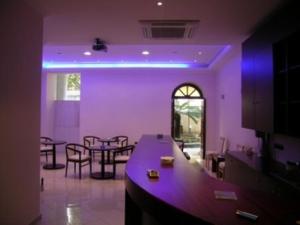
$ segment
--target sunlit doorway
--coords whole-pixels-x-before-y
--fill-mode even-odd
[[[172,137],[176,140],[181,140],[185,143],[184,146],[184,151],[188,152],[190,156],[194,158],[195,160],[200,161],[203,157],[205,146],[205,100],[200,89],[196,85],[188,83],[184,83],[179,86],[173,91],[172,98]]]

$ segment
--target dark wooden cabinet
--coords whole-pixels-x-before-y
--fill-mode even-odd
[[[261,165],[261,159],[255,155],[248,157],[245,153],[241,152],[236,152],[228,152],[225,156],[226,164],[224,180],[238,185],[242,187],[251,189],[258,190],[274,194],[278,196],[282,196],[285,192],[278,182],[266,175],[262,172]]]
[[[226,153],[225,158],[226,165],[225,167],[224,180],[228,182],[233,183],[245,188],[262,191],[276,196],[285,197],[299,197],[299,188],[296,188],[291,185],[281,181],[278,178],[276,179],[270,175],[263,173],[261,165],[262,159],[256,155],[248,156],[243,152],[234,151],[230,151]]]
[[[284,134],[291,136],[300,137],[300,117],[299,119],[300,111],[300,90],[299,86],[300,82],[300,58],[299,54],[300,46],[300,31],[294,33],[290,36],[274,44],[273,48],[274,56],[274,117],[275,133]]]
[[[300,29],[300,14],[296,11],[299,6],[299,1],[291,1],[275,13],[251,36],[242,44],[242,127],[252,129],[259,131],[271,133],[280,131],[280,133],[289,134],[300,135],[300,123],[294,123],[295,120],[300,121],[297,117],[300,115],[300,94],[298,86],[300,74],[299,40],[299,34],[292,37],[288,36]]]
[[[258,35],[250,38],[243,43],[242,58],[243,58],[242,65],[242,127],[253,129],[260,131],[271,132],[273,129],[273,70],[272,44],[263,41],[266,39],[261,40]]]
[[[254,61],[254,48],[255,46],[251,38],[249,39],[243,43],[242,50],[242,126],[246,128],[249,128],[254,129],[255,119],[255,106],[254,108],[255,100],[255,84]]]

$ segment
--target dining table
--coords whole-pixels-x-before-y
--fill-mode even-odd
[[[58,140],[54,140],[52,141],[44,141],[40,142],[40,144],[45,145],[52,145],[53,152],[52,155],[52,163],[48,163],[43,166],[44,169],[50,169],[48,170],[57,169],[61,169],[65,167],[65,165],[56,162],[56,147],[57,145],[61,145],[66,144],[66,141]]]
[[[112,144],[110,143],[116,143],[117,141],[117,139],[115,138],[99,138],[97,141],[105,145],[109,145],[108,146]]]
[[[119,148],[118,147],[117,145],[109,145],[108,143],[106,144],[95,145],[89,146],[89,147],[91,151],[100,152],[101,154],[101,161],[99,162],[101,165],[100,171],[94,172],[91,173],[91,177],[95,179],[108,179],[113,178],[114,175],[112,171],[107,171],[106,172],[105,165],[111,165],[112,163],[112,162],[110,158],[111,152]],[[105,154],[107,157],[107,159],[105,159]]]

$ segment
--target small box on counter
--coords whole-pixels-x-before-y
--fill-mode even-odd
[[[160,159],[162,165],[172,166],[174,162],[175,158],[172,156],[161,156]]]
[[[147,173],[148,177],[151,178],[156,178],[154,179],[159,178],[159,172],[157,170],[149,169],[148,168]]]

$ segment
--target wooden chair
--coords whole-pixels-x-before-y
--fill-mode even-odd
[[[216,174],[217,178],[219,178],[224,179],[225,173],[225,161],[221,162],[218,164],[218,166]]]
[[[116,143],[118,146],[119,147],[124,147],[128,145],[128,136],[124,136],[120,135],[121,136],[116,136],[111,139],[114,139]]]
[[[185,145],[184,147],[185,144],[183,140],[174,139],[176,140],[174,140],[178,146],[181,150],[183,152]]]
[[[93,146],[97,144],[101,145],[100,144],[100,141],[99,143],[100,138],[96,136],[88,135],[90,136],[84,136],[83,139],[84,146],[88,147]],[[97,152],[93,151],[92,152],[92,156],[94,160],[95,158],[95,153]],[[85,152],[84,153],[85,155]]]
[[[127,163],[128,159],[129,161],[130,156],[134,150],[135,146],[133,145],[126,145],[128,146],[121,147],[113,152],[113,175],[115,179],[116,173],[116,165],[118,164],[122,164]]]
[[[183,140],[174,139],[176,140],[174,140],[175,142],[183,153],[187,160],[190,160],[191,158],[191,157],[188,152],[184,152],[184,150],[185,144]]]
[[[66,164],[65,177],[67,177],[68,165],[69,162],[73,162],[74,164],[74,173],[76,173],[76,164],[80,165],[79,166],[79,179],[81,179],[81,175],[82,171],[81,168],[87,165],[89,165],[90,174],[91,174],[92,168],[91,152],[89,148],[85,146],[80,144],[71,143],[66,145]],[[86,151],[90,153],[89,154],[85,154]]]
[[[205,157],[206,167],[209,168],[210,162],[211,160],[212,162],[213,158],[220,156],[218,155],[223,155],[225,153],[229,146],[228,140],[224,137],[220,137],[219,146],[217,151],[206,151]]]
[[[40,152],[43,156],[43,153],[46,157],[46,162],[48,162],[48,154],[51,154],[49,155],[53,154],[53,145],[41,144],[40,145]],[[40,138],[40,142],[49,142],[53,141],[52,139],[48,137],[43,136],[41,137]]]

